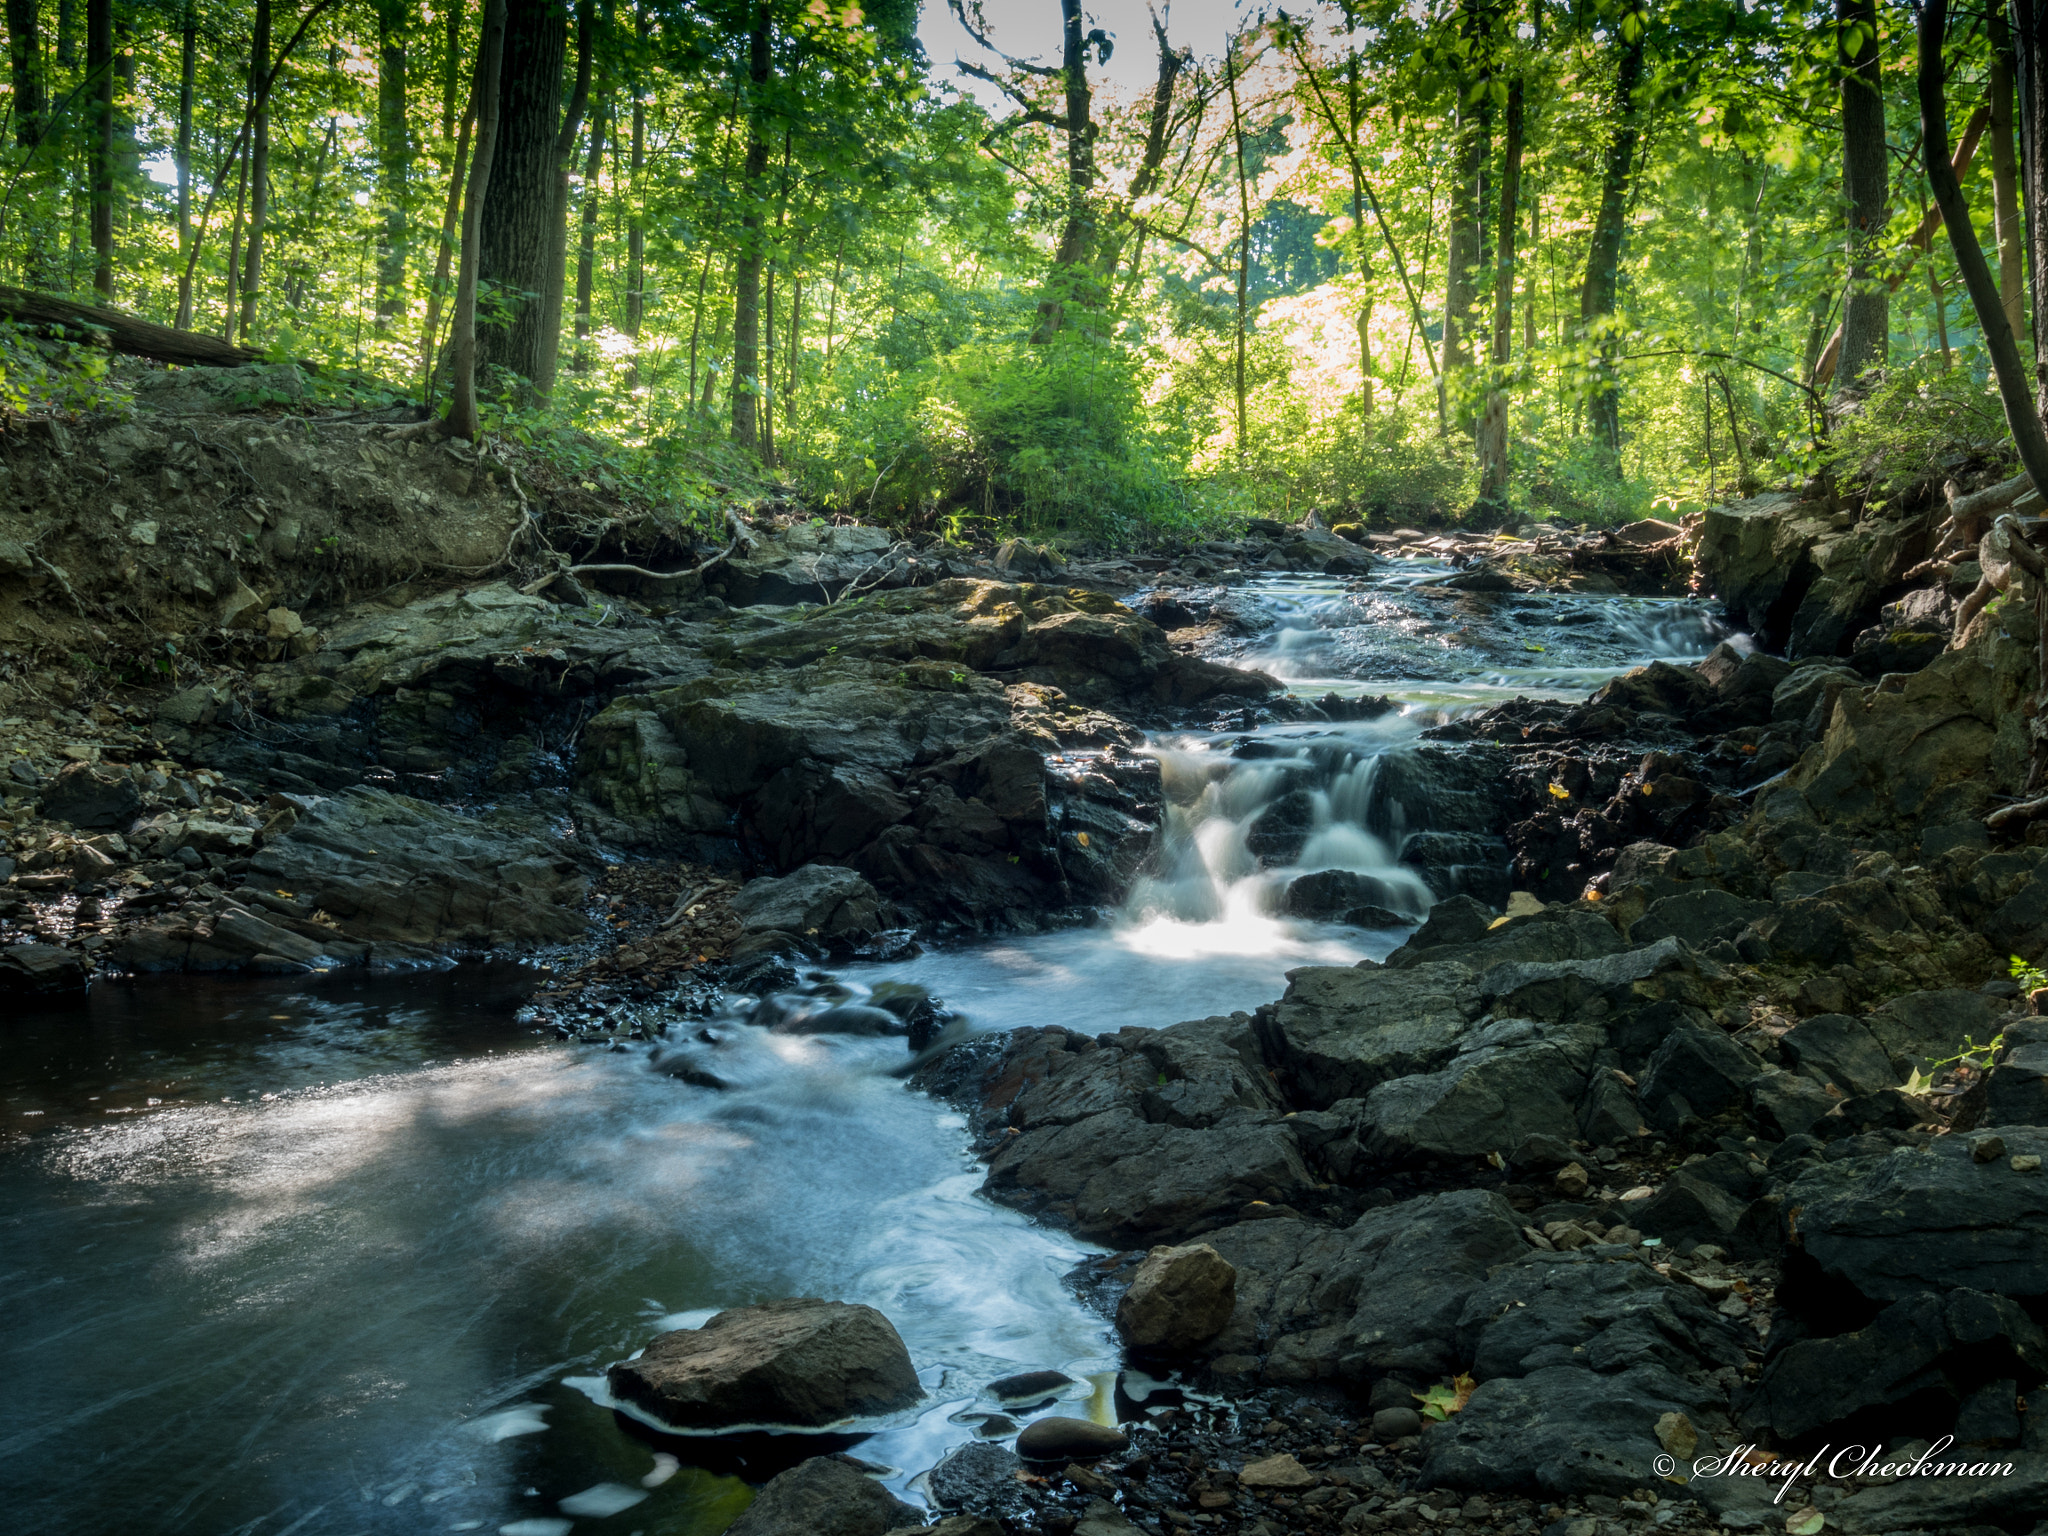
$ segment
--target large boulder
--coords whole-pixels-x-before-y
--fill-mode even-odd
[[[1569,1140],[1578,1133],[1577,1106],[1586,1085],[1585,1071],[1599,1042],[1597,1033],[1549,1027],[1524,1020],[1500,1020],[1472,1030],[1449,1065],[1437,1072],[1402,1076],[1379,1084],[1366,1095],[1359,1138],[1367,1153],[1397,1161],[1428,1155],[1467,1158],[1509,1152],[1533,1135]]]
[[[1898,1302],[1928,1290],[1969,1289],[2021,1299],[2048,1297],[2048,1178],[2012,1166],[2012,1158],[2048,1156],[2048,1128],[2009,1126],[1999,1130],[2008,1155],[1979,1163],[1966,1136],[1944,1136],[1923,1147],[1902,1147],[1881,1156],[1850,1157],[1804,1173],[1785,1196],[1788,1241],[1805,1262],[1873,1302]]]
[[[1284,997],[1258,1014],[1258,1033],[1265,1056],[1297,1102],[1318,1108],[1364,1096],[1380,1083],[1411,1074],[1436,1070],[1449,1060],[1480,1006],[1469,970],[1461,964],[1427,964],[1394,971],[1367,963],[1356,967],[1307,967],[1292,971]]]
[[[1127,1345],[1137,1350],[1180,1355],[1213,1338],[1228,1323],[1236,1301],[1236,1270],[1208,1245],[1155,1246],[1140,1265],[1116,1311],[1116,1325]]]
[[[124,830],[132,823],[141,807],[141,791],[129,770],[105,764],[68,763],[44,786],[38,798],[38,808],[43,816],[81,829]]]
[[[727,1530],[729,1536],[883,1536],[892,1529],[921,1521],[921,1512],[893,1496],[869,1474],[864,1464],[842,1454],[810,1458],[772,1478]]]
[[[750,881],[733,897],[732,907],[745,932],[778,931],[831,944],[855,943],[873,936],[883,926],[882,901],[872,885],[854,869],[814,863],[783,877],[763,877]]]
[[[699,1329],[674,1331],[657,1336],[637,1358],[611,1366],[607,1377],[613,1395],[676,1429],[724,1429],[755,1425],[822,1429],[858,1418],[889,1413],[917,1402],[924,1395],[907,1350],[889,1320],[873,1308],[810,1298],[793,1298],[720,1312]]]
[[[84,1000],[90,983],[90,974],[83,956],[72,950],[38,943],[0,945],[0,998],[16,1004],[45,1004]]]

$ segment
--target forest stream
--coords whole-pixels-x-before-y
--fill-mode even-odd
[[[1120,1379],[1116,1335],[1064,1278],[1095,1249],[984,1199],[964,1115],[903,1083],[901,1040],[785,1035],[714,1021],[734,1065],[722,1093],[649,1071],[647,1049],[555,1044],[516,1019],[536,972],[511,963],[409,972],[332,971],[312,981],[155,978],[95,987],[86,1021],[26,1025],[0,1071],[10,1141],[0,1159],[11,1381],[0,1423],[0,1473],[14,1530],[214,1532],[258,1536],[480,1529],[514,1535],[720,1531],[763,1478],[818,1448],[813,1437],[677,1438],[610,1410],[601,1372],[662,1329],[694,1326],[719,1307],[796,1294],[870,1303],[895,1322],[929,1396],[856,1443],[899,1495],[920,1500],[919,1478],[994,1409],[981,1389],[1014,1372],[1053,1367],[1076,1378],[1052,1410],[1114,1422],[1149,1385]],[[1454,651],[1430,640],[1412,600],[1438,567],[1395,559],[1367,582],[1269,577],[1235,590],[1254,632],[1211,646],[1218,658],[1268,668],[1302,694],[1388,694],[1399,708],[1371,720],[1152,738],[1169,805],[1162,850],[1113,919],[833,971],[839,997],[885,981],[922,983],[979,1032],[1048,1023],[1093,1032],[1249,1009],[1277,995],[1291,966],[1385,956],[1407,931],[1292,919],[1273,909],[1285,877],[1326,869],[1367,876],[1388,915],[1417,920],[1433,895],[1399,855],[1414,826],[1380,783],[1378,767],[1432,723],[1518,695],[1576,697],[1645,659],[1699,659],[1727,635],[1701,604],[1544,593],[1477,610],[1487,631]],[[1257,816],[1306,782],[1311,825],[1280,868],[1247,847]]]

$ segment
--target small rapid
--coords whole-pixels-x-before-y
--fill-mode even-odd
[[[9,1314],[0,1342],[16,1390],[0,1408],[0,1484],[15,1528],[291,1536],[478,1530],[518,1536],[723,1530],[757,1481],[811,1448],[802,1437],[686,1442],[616,1416],[605,1405],[601,1371],[664,1328],[698,1325],[717,1308],[795,1294],[868,1302],[897,1324],[930,1395],[923,1409],[858,1442],[901,1495],[995,1408],[982,1391],[997,1376],[1050,1367],[1075,1378],[1057,1411],[1115,1418],[1115,1337],[1064,1279],[1093,1249],[984,1200],[963,1117],[902,1083],[902,1040],[773,1033],[734,1015],[704,1026],[726,1040],[721,1090],[650,1072],[647,1051],[544,1044],[514,1022],[534,973],[510,967],[405,977],[330,976],[312,984],[157,982],[97,988],[88,1013],[16,1026],[0,1071],[0,1172]],[[1235,620],[1211,654],[1272,671],[1302,695],[1387,696],[1389,707],[1362,720],[1177,734],[1153,740],[1165,798],[1156,852],[1122,908],[1099,923],[838,970],[854,997],[886,980],[922,984],[975,1032],[1045,1024],[1097,1033],[1250,1009],[1278,995],[1289,968],[1385,956],[1438,897],[1413,853],[1434,829],[1402,764],[1429,725],[1514,694],[1579,694],[1645,659],[1692,660],[1726,636],[1700,605],[1631,598],[1448,593],[1424,560],[1358,582],[1265,578],[1223,594]]]

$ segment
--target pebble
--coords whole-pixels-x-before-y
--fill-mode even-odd
[[[1239,1485],[1248,1488],[1287,1490],[1305,1489],[1319,1482],[1317,1474],[1304,1467],[1292,1453],[1281,1453],[1246,1465],[1238,1474]]]
[[[2042,1159],[2039,1155],[2017,1154],[2010,1158],[2010,1166],[2013,1171],[2024,1173],[2039,1172],[2042,1166]]]
[[[1382,1408],[1372,1416],[1373,1437],[1381,1443],[1421,1433],[1422,1425],[1421,1417],[1415,1409],[1403,1407]]]
[[[1986,1164],[1996,1161],[2006,1155],[2006,1145],[2001,1137],[1995,1134],[1979,1135],[1971,1140],[1972,1157],[1977,1163]]]
[[[989,1383],[987,1391],[990,1396],[1011,1400],[1048,1396],[1073,1383],[1074,1378],[1055,1370],[1041,1370],[1020,1373],[998,1379]]]

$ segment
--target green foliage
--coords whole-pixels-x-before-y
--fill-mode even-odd
[[[2048,974],[2019,955],[2009,956],[2009,975],[2025,991],[2030,992],[2048,987]]]
[[[2013,457],[2000,402],[1988,381],[1988,364],[1980,348],[1970,347],[1957,354],[1951,367],[1938,354],[1923,356],[1887,372],[1862,402],[1840,412],[1824,461],[1841,484],[1872,488],[1874,493],[1936,473],[1945,457],[1958,449],[1983,449],[2005,458]]]

